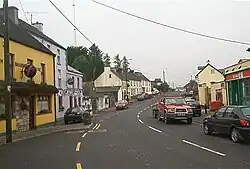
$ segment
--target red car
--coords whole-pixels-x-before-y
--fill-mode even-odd
[[[157,108],[159,112],[157,117],[159,121],[165,121],[163,122],[168,123],[172,120],[187,120],[187,123],[190,124],[192,123],[193,111],[191,107],[187,105],[187,104],[184,98],[180,97],[165,97],[164,99],[163,97],[157,105]]]
[[[130,107],[128,107],[128,102],[125,100],[121,100],[119,101],[115,104],[116,106],[116,110],[126,109]]]

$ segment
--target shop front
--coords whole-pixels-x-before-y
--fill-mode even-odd
[[[228,104],[231,105],[250,105],[250,69],[249,69],[241,71],[229,74],[228,73],[225,77],[227,85],[228,100]]]

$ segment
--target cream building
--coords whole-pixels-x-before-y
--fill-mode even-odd
[[[204,105],[205,103],[209,104],[211,102],[209,101],[214,101],[216,98],[216,90],[219,94],[220,90],[219,92],[220,88],[222,90],[222,86],[221,82],[224,82],[224,78],[223,71],[225,71],[221,69],[217,69],[209,63],[201,69],[197,74],[196,76],[196,80],[198,84],[199,101],[201,105]],[[227,98],[226,97],[225,95],[224,98],[222,94],[223,100]],[[223,94],[223,91],[221,91],[222,92]]]

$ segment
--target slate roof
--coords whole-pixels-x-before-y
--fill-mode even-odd
[[[83,75],[83,73],[77,70],[69,65],[68,64],[67,69],[70,73],[71,72]]]
[[[20,26],[24,29],[30,33],[43,39],[51,43],[51,44],[55,44],[54,45],[59,47],[65,50],[67,49],[61,45],[46,35],[42,32],[38,30],[38,29],[31,25],[20,19],[18,21]]]
[[[218,69],[213,66],[209,63],[207,63],[207,65],[202,68],[196,75],[195,77],[199,77],[197,76],[208,66],[210,66],[217,71],[223,75],[224,75],[224,69]]]
[[[9,36],[10,40],[11,40],[29,47],[35,49],[49,54],[55,56],[53,53],[42,44],[33,37],[25,30],[23,28],[18,25],[14,23],[9,18]],[[4,19],[3,15],[0,15],[0,36],[4,36],[4,29],[3,22],[4,24]]]
[[[128,80],[141,81],[141,80],[146,81],[151,81],[147,78],[142,73],[138,72],[130,71],[128,73]],[[115,68],[112,68],[110,69],[113,74],[114,74],[119,78],[124,81],[125,81],[126,77],[126,73],[121,71],[120,72],[115,70]]]
[[[121,86],[108,86],[104,87],[95,87],[95,91],[98,93],[102,93],[113,92],[118,92]]]

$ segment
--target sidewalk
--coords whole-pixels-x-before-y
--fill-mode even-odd
[[[43,127],[33,130],[30,131],[13,133],[13,142],[15,142],[23,140],[37,137],[50,134],[52,133],[65,132],[70,131],[87,130],[91,127],[91,123],[90,125],[85,125],[82,123],[78,123],[65,125],[63,121],[58,121],[60,122],[53,123],[53,125],[47,125]],[[0,145],[3,144],[5,144],[5,135],[1,136],[0,137]]]

